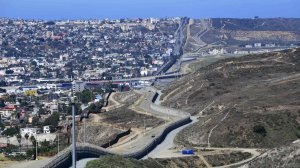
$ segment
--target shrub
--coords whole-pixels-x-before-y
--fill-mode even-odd
[[[265,136],[267,132],[266,131],[265,127],[262,125],[255,125],[253,128],[253,130],[254,132],[259,134]]]

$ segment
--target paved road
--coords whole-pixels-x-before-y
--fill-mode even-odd
[[[7,166],[7,168],[40,168],[44,165],[50,160],[48,159],[44,159],[42,160],[38,160],[24,161],[12,164]]]
[[[181,74],[164,74],[164,75],[148,76],[143,77],[131,78],[122,79],[106,80],[95,80],[87,81],[85,82],[92,83],[100,83],[117,82],[122,82],[139,81],[145,81],[154,80],[158,78],[173,78],[178,76],[179,75],[183,75]]]
[[[221,166],[216,167],[216,168],[220,168],[233,167],[242,165],[252,160],[261,155],[261,152],[258,152],[259,149],[249,148],[204,148],[207,150],[219,150],[223,151],[225,150],[230,151],[247,152],[252,154],[253,155],[249,158],[245,160],[240,161],[232,164]]]
[[[85,158],[87,159],[82,159],[76,162],[76,167],[79,168],[85,168],[87,163],[87,162],[98,159],[99,158]],[[73,166],[69,167],[72,168],[72,167]]]
[[[192,122],[188,124],[178,128],[174,130],[169,133],[164,141],[160,144],[152,151],[146,156],[142,159],[147,159],[148,157],[153,158],[162,158],[177,157],[181,157],[184,156],[179,153],[179,155],[176,150],[171,149],[175,147],[174,140],[177,134],[182,130],[188,126],[192,124],[193,124],[199,120],[195,117],[191,117],[192,121]]]
[[[187,114],[183,113],[179,113],[171,109],[167,109],[158,105],[155,106],[156,110],[153,109],[151,105],[153,105],[152,100],[153,97],[156,92],[155,88],[150,87],[148,87],[144,89],[139,92],[144,95],[143,101],[140,103],[139,107],[148,113],[154,116],[158,116],[167,120],[172,121],[179,119],[183,117],[186,117]],[[166,126],[167,125],[161,125],[148,131],[143,134],[141,134],[136,138],[130,142],[124,144],[110,149],[113,151],[122,154],[126,153],[130,153],[135,150],[137,150],[143,148],[146,143],[152,141],[153,137],[154,136],[158,135]]]

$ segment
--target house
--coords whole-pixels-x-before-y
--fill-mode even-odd
[[[51,133],[50,130],[51,129],[49,125],[47,126],[43,126],[43,133],[46,134],[50,134]]]
[[[6,118],[11,117],[16,110],[16,107],[12,105],[13,106],[8,106],[1,108],[0,109],[0,114],[2,118]]]

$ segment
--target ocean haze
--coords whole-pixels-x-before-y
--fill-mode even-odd
[[[250,18],[256,16],[267,18],[278,17],[300,18],[300,11],[298,7],[300,6],[300,1],[296,0],[215,0],[88,0],[90,1],[84,0],[0,0],[0,17],[34,19],[44,19],[48,20],[59,19],[100,19],[107,18],[111,19],[120,18],[127,18],[164,17],[185,16],[195,18],[225,17],[238,18]]]

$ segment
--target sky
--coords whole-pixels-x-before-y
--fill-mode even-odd
[[[111,19],[126,18],[141,18],[156,17],[160,18],[169,17],[185,16],[193,18],[220,18],[224,17],[237,18],[252,18],[256,16],[263,18],[285,17],[292,18],[300,18],[300,0],[0,0],[0,17],[30,19],[43,19],[47,20],[68,19],[102,19],[107,18]]]

